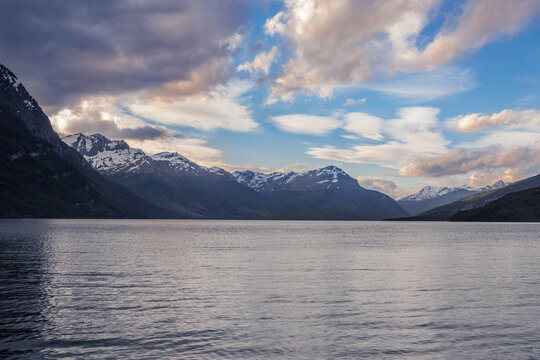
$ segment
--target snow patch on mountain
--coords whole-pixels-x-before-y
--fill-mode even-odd
[[[12,73],[9,69],[4,66],[0,64],[0,75],[2,76],[3,80],[7,81],[17,92],[19,91],[19,87],[21,84],[16,75]]]
[[[87,136],[79,133],[67,136],[62,138],[65,143],[78,151],[91,165],[95,169],[99,171],[109,172],[114,172],[121,169],[125,169],[126,165],[137,161],[146,155],[142,150],[129,148],[129,145],[122,140],[110,140],[100,134],[96,134]]]
[[[237,171],[233,173],[236,181],[253,189],[259,192],[264,191],[275,191],[293,182],[304,181],[307,187],[311,186],[308,184],[327,184],[325,188],[329,188],[339,182],[341,178],[350,177],[344,171],[334,166],[328,166],[326,167],[313,170],[308,170],[301,173],[293,172],[284,173],[280,172],[269,173],[265,173],[249,171]]]
[[[501,188],[508,185],[508,184],[499,179],[495,184],[481,188],[477,189],[466,185],[459,187],[446,187],[426,186],[422,188],[419,192],[409,195],[399,200],[400,201],[422,201],[435,198],[451,193],[459,191],[466,191],[471,193],[478,193]]]
[[[153,160],[158,161],[165,161],[169,162],[170,166],[178,170],[187,171],[195,171],[200,169],[200,166],[193,162],[176,152],[163,152],[150,156]]]
[[[232,174],[238,183],[245,185],[257,191],[268,190],[273,191],[273,189],[267,189],[271,186],[287,184],[296,178],[300,174],[293,172],[283,173],[279,172],[269,173],[270,174],[265,173],[249,171],[237,171]]]

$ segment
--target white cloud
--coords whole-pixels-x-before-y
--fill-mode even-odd
[[[342,128],[350,132],[361,136],[367,138],[375,140],[382,140],[383,137],[381,133],[382,130],[383,120],[377,117],[365,113],[356,112],[352,113],[349,113],[344,116],[345,120],[345,126]]]
[[[250,73],[254,73],[258,71],[262,71],[266,74],[268,74],[270,69],[271,64],[273,63],[278,53],[278,47],[274,46],[270,51],[266,52],[262,52],[257,55],[252,62],[246,62],[238,66],[237,69],[239,71],[249,71]]]
[[[279,34],[284,34],[286,30],[286,25],[284,22],[285,18],[285,14],[284,12],[280,12],[271,18],[267,19],[264,26],[265,32],[266,33],[272,36],[272,35]]]
[[[489,115],[479,113],[475,113],[457,116],[447,120],[447,124],[452,128],[458,131],[467,132],[473,132],[488,128],[513,128],[520,127],[535,130],[540,130],[540,111],[533,109],[525,110],[521,111],[505,109],[503,111]]]
[[[393,181],[388,179],[371,176],[361,176],[357,178],[360,185],[366,189],[378,191],[383,193],[395,199],[401,198],[407,195],[407,192],[402,189]]]
[[[154,139],[163,138],[171,136],[170,132],[167,128],[160,126],[150,125],[134,117],[124,113],[116,107],[114,98],[109,96],[95,96],[83,100],[79,104],[69,108],[63,108],[52,114],[49,118],[54,129],[61,134],[66,134],[81,133],[90,134],[99,133],[113,139]]]
[[[496,145],[500,145],[506,147],[524,146],[533,144],[540,141],[540,132],[505,131],[495,131],[481,137],[473,141],[459,143],[459,147],[470,149],[478,149]]]
[[[143,121],[119,110],[116,103],[117,100],[111,97],[93,97],[72,108],[65,108],[50,117],[54,129],[66,135],[78,132],[89,134],[99,133],[111,139],[124,139],[131,147],[141,149],[149,154],[153,154],[164,151],[177,152],[202,165],[217,163],[221,155],[221,151],[206,145],[206,140],[191,137],[179,136],[169,129],[162,126],[149,125]]]
[[[190,127],[200,130],[207,131],[219,129],[224,129],[233,131],[246,132],[257,130],[259,125],[253,120],[251,108],[242,104],[242,96],[252,88],[252,84],[247,82],[234,81],[224,86],[219,86],[207,93],[180,98],[164,100],[159,98],[148,101],[143,100],[126,105],[133,114],[149,119],[156,122],[169,125]]]
[[[529,176],[531,174],[523,173],[520,169],[514,168],[509,168],[503,171],[499,171],[491,169],[484,169],[477,171],[472,172],[467,179],[467,185],[468,185],[474,188],[479,188],[483,187],[487,185],[491,185],[500,180],[504,181],[506,183],[511,183]]]
[[[400,175],[406,177],[438,177],[459,174],[466,174],[473,171],[490,170],[520,167],[525,168],[530,168],[533,163],[535,167],[540,161],[540,143],[528,146],[506,148],[501,146],[492,146],[484,149],[473,151],[467,151],[461,148],[455,148],[443,154],[431,156],[423,156],[413,161],[402,167],[399,171]]]
[[[518,1],[498,0],[478,0],[470,1],[464,6],[463,13],[454,28],[442,30],[417,58],[409,63],[414,68],[433,67],[448,63],[458,56],[477,50],[487,43],[495,40],[501,35],[515,34],[522,29],[540,8],[540,2],[536,0],[522,0]]]
[[[343,135],[339,135],[342,137],[349,140],[355,140],[353,141],[359,140],[359,137],[355,135],[351,134],[341,134]]]
[[[428,72],[403,74],[394,78],[376,81],[362,83],[359,88],[381,92],[401,98],[422,102],[429,101],[438,98],[452,95],[470,90],[477,86],[471,70],[454,67],[442,67]]]
[[[398,110],[399,118],[382,121],[381,132],[388,140],[384,143],[372,145],[357,145],[347,149],[340,149],[333,146],[314,147],[308,148],[306,153],[320,159],[357,163],[372,164],[398,169],[422,155],[427,154],[441,154],[446,152],[449,142],[442,134],[439,126],[437,116],[440,110],[430,107],[409,107]]]
[[[324,135],[342,126],[343,122],[333,117],[317,116],[313,115],[299,114],[287,114],[289,115],[274,116],[271,119],[280,130],[292,133],[318,135]]]
[[[316,94],[323,98],[330,97],[335,87],[356,85],[379,74],[393,76],[402,72],[419,72],[430,71],[449,64],[457,57],[476,50],[501,36],[518,32],[540,8],[540,2],[536,0],[511,1],[505,0],[471,0],[463,6],[463,13],[453,21],[450,16],[431,42],[424,47],[419,46],[423,31],[432,20],[442,2],[438,0],[412,1],[392,0],[385,1],[367,0],[363,1],[349,0],[326,1],[322,0],[285,0],[285,10],[265,22],[265,29],[268,34],[284,36],[293,47],[294,55],[284,66],[282,75],[275,80],[269,102],[292,99],[298,91]],[[399,91],[385,84],[380,91],[393,91],[399,94],[406,93],[406,89],[399,85]],[[460,86],[456,85],[452,91],[459,91]],[[427,89],[420,89],[424,95]]]
[[[141,149],[148,154],[153,154],[161,152],[177,152],[195,162],[202,165],[213,164],[217,161],[221,155],[221,151],[206,145],[206,141],[202,139],[192,138],[177,138],[171,137],[166,139],[154,140],[127,140],[127,142],[131,147]]]
[[[356,99],[348,98],[344,103],[345,106],[349,106],[360,105],[364,104],[367,100],[365,97],[364,98],[358,99]]]

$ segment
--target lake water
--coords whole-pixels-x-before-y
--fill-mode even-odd
[[[231,359],[248,358],[330,359],[339,358],[435,359],[540,359],[540,224],[484,224],[376,222],[215,221],[24,220],[2,220],[0,226],[0,357],[57,358]]]

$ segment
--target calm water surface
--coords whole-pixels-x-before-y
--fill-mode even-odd
[[[339,222],[180,221],[21,220],[0,222],[0,357],[55,358],[233,359],[250,358],[332,359],[337,358],[432,359],[540,359],[540,224],[463,224],[441,223]]]

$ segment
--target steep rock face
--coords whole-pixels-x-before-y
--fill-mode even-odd
[[[24,123],[31,134],[45,140],[54,145],[59,142],[59,138],[52,128],[49,120],[37,102],[27,91],[15,75],[4,65],[0,64],[0,99],[4,106],[21,119]]]
[[[92,188],[86,178],[74,167],[62,159],[55,151],[54,147],[47,141],[31,134],[22,119],[8,107],[0,103],[0,217],[7,218],[52,218],[56,217],[71,218],[83,218],[106,217],[123,218],[127,215],[102,199],[97,191]]]
[[[71,199],[66,195],[75,192],[69,191],[64,194],[50,190],[51,194],[46,193],[47,187],[43,188],[43,193],[33,192],[37,199],[49,198],[50,206],[58,205],[58,209],[51,209],[47,212],[28,212],[9,215],[10,216],[29,216],[66,217],[80,216],[93,217],[134,217],[138,218],[153,217],[177,217],[178,215],[152,205],[135,196],[122,187],[106,180],[97,173],[79,153],[64,143],[53,130],[49,120],[40,107],[36,100],[32,98],[14,74],[4,66],[0,64],[0,103],[2,110],[0,118],[6,134],[13,130],[20,141],[28,141],[47,148],[47,152],[32,157],[35,168],[49,169],[54,179],[54,172],[64,166],[73,170],[78,180],[73,182],[80,185],[84,182],[88,188],[88,194],[92,193],[94,203],[101,204],[86,212],[77,212],[70,208],[67,203]],[[4,186],[2,196],[8,197],[14,201],[6,191],[9,187],[16,188],[20,178],[24,178],[27,186],[34,187],[41,183],[43,174],[37,171],[32,175],[25,166],[18,167],[21,163],[13,164],[10,175],[3,178]],[[6,154],[16,154],[17,143],[6,141],[13,149],[5,148]],[[28,156],[22,156],[19,160],[28,162]],[[54,171],[49,167],[51,160],[54,164]],[[64,202],[59,201],[63,195]],[[75,203],[82,204],[74,198]],[[30,151],[25,154],[35,153]],[[7,203],[2,204],[7,207]]]
[[[90,135],[75,134],[62,138],[65,142],[80,152],[96,170],[109,179],[128,188],[151,203],[193,218],[264,218],[270,214],[271,208],[260,195],[251,189],[236,182],[231,174],[220,168],[206,168],[195,163],[177,153],[165,152],[153,155],[147,155],[142,150],[132,149],[122,140],[110,140],[100,134]]]
[[[356,180],[352,178],[342,170],[334,166],[329,166],[322,168],[308,171],[301,173],[280,173],[266,174],[250,172],[236,172],[232,175],[240,182],[246,184],[265,196],[272,199],[277,209],[275,218],[292,219],[332,219],[355,220],[374,220],[397,216],[403,216],[407,214],[393,199],[376,191],[367,190],[361,187]]]

